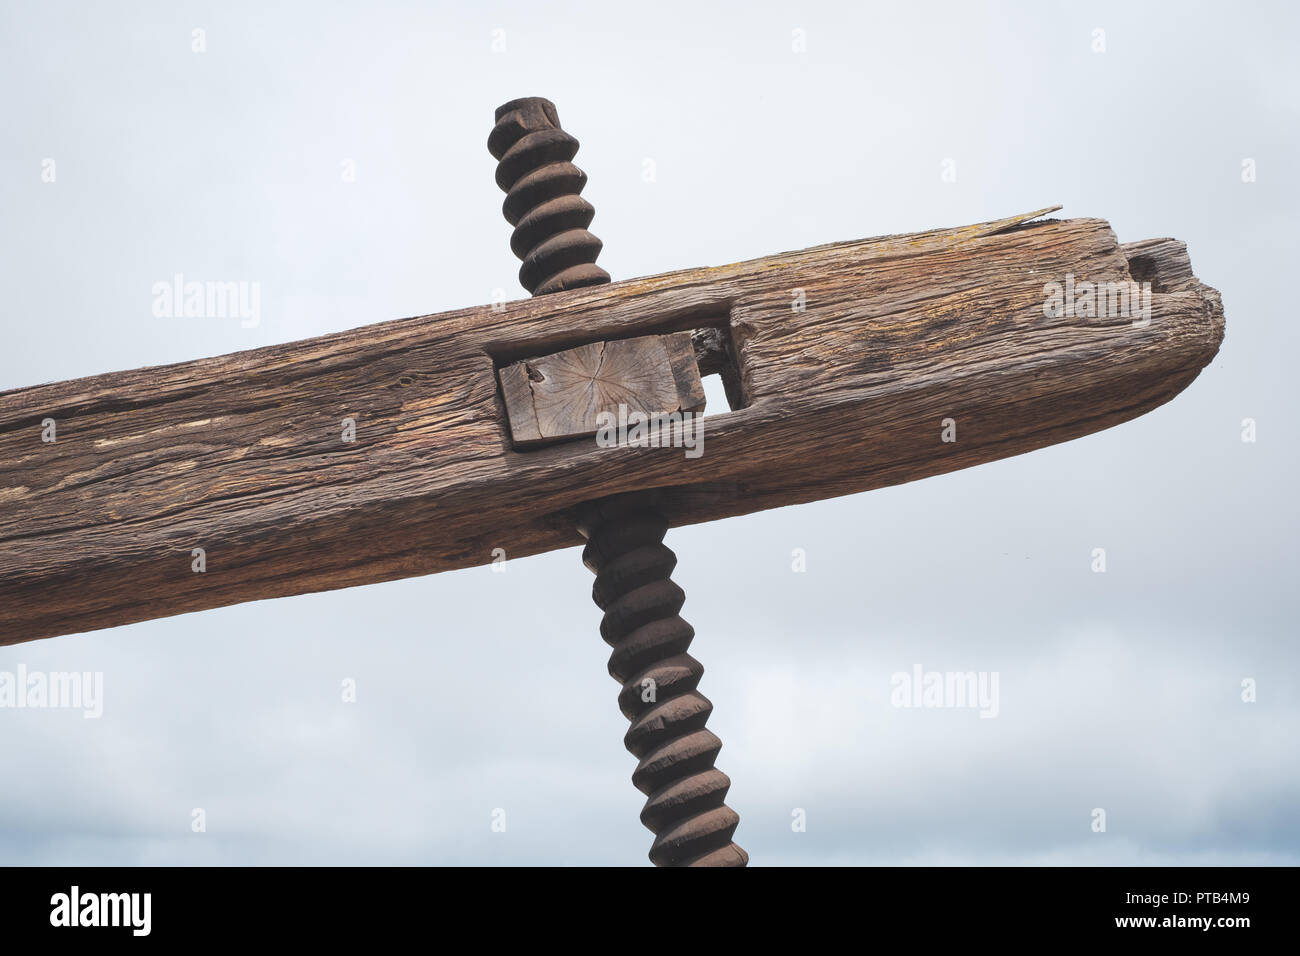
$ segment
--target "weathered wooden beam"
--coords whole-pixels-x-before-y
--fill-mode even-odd
[[[400,321],[247,352],[0,393],[0,645],[247,601],[369,583],[487,563],[497,547],[513,558],[581,543],[569,509],[593,495],[658,486],[675,526],[883,487],[1017,454],[1107,428],[1162,404],[1188,385],[1215,354],[1224,330],[1220,296],[1194,278],[1183,244],[1169,239],[1121,246],[1104,220],[1031,222],[1024,216],[993,223],[830,245],[718,268],[704,268]],[[497,372],[508,365],[590,343],[691,331],[700,370],[722,372],[734,410],[707,420],[702,455],[670,447],[600,447],[588,437],[532,450],[513,449]],[[1127,287],[1131,280],[1150,282],[1148,317],[1050,308],[1055,283],[1086,304],[1085,282]],[[41,441],[45,419],[55,420],[57,442]],[[195,548],[205,549],[205,572],[193,571]],[[355,441],[345,441],[345,419],[355,420]]]

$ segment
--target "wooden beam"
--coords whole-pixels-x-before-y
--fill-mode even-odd
[[[1190,383],[1215,354],[1224,330],[1219,294],[1195,280],[1182,243],[1160,239],[1122,247],[1104,220],[1025,222],[1024,216],[976,226],[830,245],[718,268],[703,268],[383,324],[253,351],[0,393],[0,643],[6,644],[253,600],[363,584],[488,563],[497,547],[513,558],[581,543],[568,508],[598,495],[659,486],[675,526],[878,488],[1022,453],[1124,422],[1167,401]],[[532,450],[513,449],[496,371],[518,361],[592,343],[692,331],[700,369],[722,370],[734,411],[707,419],[701,456],[670,447],[600,447],[586,439]],[[1086,304],[1085,283],[1124,288],[1134,279],[1151,283],[1148,318],[1044,307],[1058,284]],[[56,442],[41,440],[45,419],[56,422]],[[205,571],[195,572],[197,548],[204,549]]]

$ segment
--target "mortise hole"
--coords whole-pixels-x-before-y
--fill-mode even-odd
[[[1149,281],[1152,293],[1161,293],[1166,291],[1160,280],[1158,266],[1154,258],[1144,255],[1138,255],[1128,260],[1130,275],[1133,281],[1140,283]]]

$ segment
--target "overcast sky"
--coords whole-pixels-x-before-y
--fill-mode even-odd
[[[494,288],[522,298],[486,141],[496,105],[522,95],[548,96],[579,140],[605,266],[616,279],[729,262],[827,242],[985,221],[1061,202],[1061,216],[1108,218],[1122,242],[1169,235],[1186,241],[1198,276],[1223,293],[1228,330],[1220,355],[1180,397],[1138,420],[1061,446],[910,485],[671,532],[716,730],[752,864],[897,863],[1300,863],[1297,654],[1297,316],[1297,15],[1292,4],[1021,3],[443,4],[222,3],[4,3],[0,8],[0,76],[7,108],[0,129],[0,389],[191,359],[490,301]],[[0,649],[0,670],[103,672],[103,717],[85,720],[79,711],[0,709],[0,862],[56,864],[436,863],[648,865],[641,807],[586,571],[576,548],[488,568],[256,603]],[[154,317],[152,285],[174,276],[261,283],[261,322]],[[891,707],[891,675],[914,669],[998,673],[999,712]],[[1257,442],[1242,442],[1242,419],[1256,420]],[[341,701],[343,680],[356,681],[356,703]]]

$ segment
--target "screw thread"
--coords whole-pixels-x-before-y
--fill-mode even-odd
[[[511,249],[522,261],[518,281],[534,296],[610,282],[610,274],[595,264],[603,243],[587,229],[594,215],[594,207],[579,195],[586,184],[586,174],[571,162],[580,146],[578,140],[561,128],[554,104],[542,98],[532,97],[510,101],[496,110],[496,123],[488,139],[488,149],[497,160],[496,182],[506,194],[502,212],[513,228]]]

